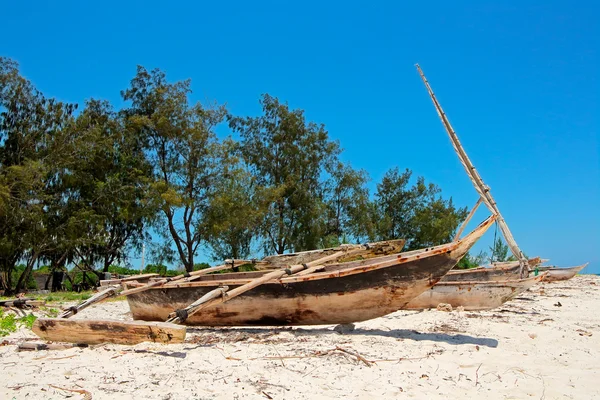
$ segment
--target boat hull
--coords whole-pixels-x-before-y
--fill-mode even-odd
[[[567,280],[572,278],[584,268],[588,265],[586,264],[578,266],[567,268],[539,268],[539,272],[547,272],[546,277],[543,281],[548,282]]]
[[[184,323],[188,325],[219,326],[247,326],[252,325],[267,326],[339,324],[357,322],[380,317],[403,308],[408,302],[439,281],[458,262],[493,223],[496,218],[490,217],[462,240],[439,246],[397,254],[324,266],[324,271],[303,276],[296,275],[263,284],[227,301],[205,309],[188,317]],[[180,283],[176,282],[129,295],[127,298],[134,320],[165,321],[173,310],[183,309],[209,292],[226,285],[230,291],[249,282],[262,272],[207,275],[197,281]]]
[[[462,307],[466,310],[489,310],[500,306],[506,302],[511,300],[537,283],[543,280],[544,274],[539,276],[522,279],[505,281],[475,282],[440,282],[408,303],[405,309],[417,310],[435,308],[440,304],[450,304],[453,308]]]
[[[465,270],[455,270],[451,271],[441,279],[441,282],[463,282],[478,281],[482,282],[493,281],[503,281],[516,279],[520,279],[520,265],[505,267],[482,267]]]
[[[400,264],[387,268],[346,276],[315,280],[264,284],[236,298],[193,315],[185,322],[189,325],[229,326],[242,325],[306,325],[348,323],[362,321],[382,316],[396,311],[434,284],[451,268],[458,262],[457,258],[446,254],[442,254],[432,259],[418,260],[409,264]],[[134,320],[164,321],[173,310],[183,308],[220,285],[192,285],[185,287],[176,287],[153,289],[127,297]],[[231,290],[238,286],[225,282]]]

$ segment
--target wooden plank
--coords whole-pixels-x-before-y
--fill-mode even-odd
[[[32,331],[42,339],[55,342],[63,342],[83,344],[92,344],[109,343],[131,345],[143,342],[168,343],[183,343],[186,335],[186,330],[184,326],[177,325],[161,322],[133,321],[53,319],[40,318],[35,321]]]
[[[461,236],[469,221],[471,220],[479,206],[483,201],[483,197],[479,197],[478,201],[476,203],[462,224],[455,236],[453,240],[454,241],[460,240],[460,236]]]
[[[28,298],[17,299],[19,298],[16,299],[0,300],[0,306],[21,308],[27,306],[40,306],[45,304],[46,302],[42,300],[35,300]]]

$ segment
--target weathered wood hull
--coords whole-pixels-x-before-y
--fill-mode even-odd
[[[441,282],[463,282],[478,281],[482,282],[491,281],[503,281],[515,279],[520,279],[520,266],[517,264],[516,266],[502,267],[482,267],[465,270],[452,270],[441,279]]]
[[[217,306],[211,307],[189,317],[185,323],[189,325],[222,326],[272,325],[313,325],[357,322],[379,317],[400,310],[412,299],[433,285],[455,265],[495,220],[491,217],[463,239],[452,243],[431,248],[370,259],[325,266],[324,272],[303,276],[293,276],[259,286],[239,296]],[[209,275],[198,281],[173,284],[130,295],[127,298],[134,320],[164,321],[174,309],[181,309],[220,286],[225,285],[232,289],[250,281],[262,272]]]
[[[491,264],[494,267],[510,267],[517,266],[519,265],[519,261],[508,261],[504,262],[495,262]],[[531,268],[540,264],[548,261],[548,259],[543,259],[539,257],[534,257],[536,258],[532,258],[528,259],[528,264]]]
[[[541,272],[547,272],[546,276],[544,279],[545,282],[549,282],[565,280],[571,279],[573,277],[583,269],[587,266],[587,262],[586,264],[574,267],[566,268],[546,267],[542,267],[538,269]]]
[[[440,282],[408,303],[405,309],[416,310],[435,308],[440,304],[449,304],[454,308],[461,306],[466,310],[486,310],[498,307],[504,303],[511,300],[543,279],[543,274],[536,277],[530,277],[523,279],[505,281],[477,282]]]
[[[397,239],[358,245],[346,244],[330,248],[267,256],[256,265],[257,269],[274,269],[283,268],[289,265],[296,265],[311,262],[334,253],[345,250],[354,250],[351,256],[351,260],[345,258],[348,256],[342,256],[338,259],[329,263],[350,261],[400,253],[405,243],[405,239]]]

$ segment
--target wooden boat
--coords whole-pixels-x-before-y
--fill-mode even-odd
[[[529,267],[534,267],[549,261],[549,259],[543,259],[539,257],[535,257],[535,258],[528,259],[528,263]],[[519,265],[519,261],[507,261],[503,262],[495,262],[491,263],[491,267],[492,266],[508,267],[516,265]]]
[[[400,253],[404,247],[405,239],[397,239],[364,244],[344,244],[330,248],[291,253],[267,256],[260,261],[255,263],[258,270],[282,268],[286,266],[307,263],[317,260],[340,251],[352,251],[350,256],[342,255],[327,263],[353,261]]]
[[[292,276],[267,282],[223,303],[207,308],[190,316],[184,322],[189,325],[224,326],[263,325],[306,325],[351,323],[379,317],[400,310],[411,300],[433,285],[455,265],[494,222],[493,216],[483,222],[463,239],[435,247],[368,259],[325,265],[322,272]],[[134,320],[165,321],[175,309],[181,310],[197,300],[223,286],[236,288],[264,275],[265,271],[206,275],[192,282],[175,282],[128,295],[127,298]],[[134,289],[138,284],[128,284]]]
[[[440,282],[462,282],[479,281],[483,282],[488,281],[504,281],[512,279],[520,279],[520,265],[517,261],[516,265],[505,267],[481,267],[464,270],[455,270],[451,271],[442,278]]]
[[[405,309],[412,310],[417,310],[435,308],[440,304],[450,304],[453,308],[462,307],[466,310],[488,310],[498,307],[504,303],[511,300],[537,283],[544,279],[545,274],[521,279],[501,281],[473,282],[439,282],[428,290],[409,302]]]
[[[582,265],[568,268],[550,267],[538,267],[538,271],[543,273],[547,273],[544,281],[547,282],[559,281],[566,280],[570,279],[580,272],[582,269],[586,267],[588,263]]]
[[[441,279],[441,282],[474,281],[503,281],[520,278],[520,261],[512,261],[508,262],[496,263],[489,267],[480,267],[471,269],[459,270],[452,270]],[[528,264],[531,265],[538,265],[541,260],[539,257],[533,259],[529,259]]]

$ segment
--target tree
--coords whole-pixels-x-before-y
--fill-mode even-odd
[[[324,173],[331,170],[335,163],[340,150],[338,144],[330,140],[324,126],[306,121],[302,109],[290,110],[288,105],[265,93],[261,99],[263,115],[256,117],[229,117],[230,127],[241,135],[241,153],[255,181],[261,188],[267,206],[261,226],[261,236],[264,244],[265,252],[281,254],[289,250],[298,251],[317,248],[324,233],[326,206],[324,199]]]
[[[379,239],[384,240],[404,238],[408,249],[414,249],[433,246],[451,241],[454,233],[460,222],[466,218],[467,208],[457,209],[453,204],[452,199],[444,200],[441,196],[441,189],[433,184],[426,184],[425,179],[419,176],[413,186],[409,186],[412,172],[408,169],[401,173],[397,167],[388,171],[377,186],[375,205],[377,212],[376,221],[376,232]]]
[[[86,269],[93,269],[97,263],[101,264],[103,272],[107,272],[111,264],[124,261],[130,247],[139,248],[147,235],[145,229],[148,223],[152,221],[156,211],[154,203],[147,195],[150,183],[151,167],[146,161],[140,139],[137,135],[127,132],[122,121],[107,101],[89,100],[83,111],[67,134],[71,136],[69,149],[71,154],[62,182],[65,190],[70,193],[68,204],[73,215],[71,219],[71,232],[76,233],[74,250]]]
[[[12,291],[11,275],[17,261],[23,258],[26,262],[26,267],[15,285],[14,291],[22,289],[27,281],[37,260],[54,246],[54,240],[64,227],[55,225],[54,213],[63,196],[56,188],[56,177],[59,172],[58,161],[62,156],[61,147],[56,140],[60,133],[72,120],[72,114],[78,106],[46,98],[27,80],[19,74],[17,62],[0,57],[0,173],[2,177],[3,199],[2,223],[0,229],[0,263],[4,277],[5,290]]]
[[[366,186],[368,179],[366,171],[353,169],[350,165],[338,162],[332,171],[326,200],[327,204],[327,227],[324,239],[323,247],[330,247],[344,242],[349,238],[359,241],[374,238],[374,227],[369,192]]]
[[[190,91],[190,80],[172,83],[167,82],[165,74],[159,70],[148,71],[142,67],[138,67],[137,73],[128,89],[122,92],[123,99],[131,102],[131,107],[124,111],[127,127],[130,132],[143,138],[147,160],[153,167],[151,192],[162,213],[164,223],[155,224],[164,236],[170,236],[174,244],[180,260],[187,271],[192,271],[196,252],[202,240],[202,226],[218,172],[218,149],[219,145],[214,132],[215,127],[224,119],[226,112],[225,107],[213,105],[205,107],[198,103],[190,106],[188,98]]]
[[[203,226],[204,238],[211,251],[213,260],[222,260],[230,258],[237,259],[247,258],[251,252],[251,247],[253,240],[259,233],[259,226],[265,214],[265,206],[264,195],[255,178],[250,174],[240,158],[237,143],[231,140],[227,140],[223,143],[221,162],[222,167],[219,176],[214,185],[214,192],[207,208],[205,221]]]
[[[504,243],[500,237],[496,237],[493,244],[494,245],[489,248],[491,253],[491,262],[503,262],[508,260],[508,254],[509,250],[508,246]]]

